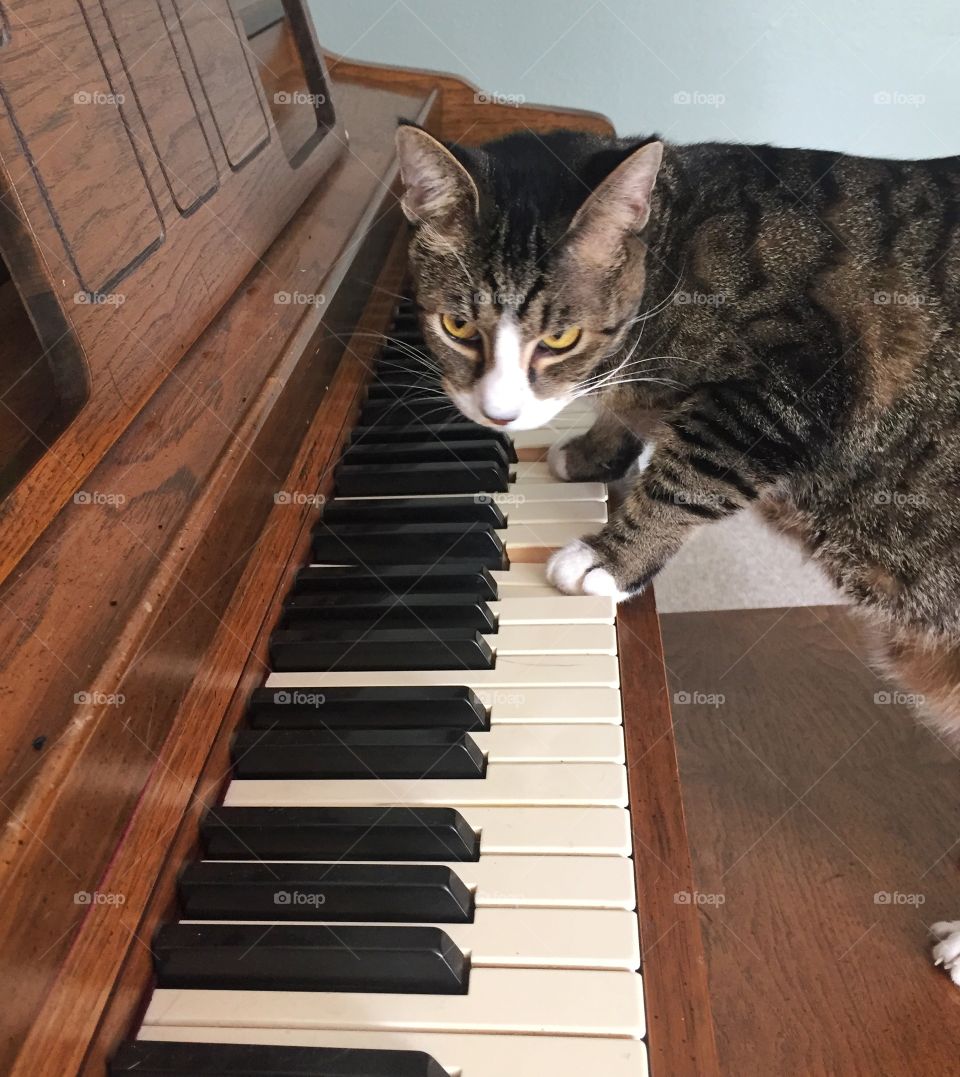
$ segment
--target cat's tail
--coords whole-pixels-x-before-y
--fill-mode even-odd
[[[960,745],[960,642],[949,641],[914,629],[882,627],[873,625],[872,654],[878,668],[902,690],[905,703],[911,706],[926,724],[953,743]]]

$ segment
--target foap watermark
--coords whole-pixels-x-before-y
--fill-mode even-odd
[[[918,108],[928,103],[926,94],[889,90],[882,90],[874,93],[872,100],[875,105],[909,107]]]
[[[78,291],[73,295],[73,300],[76,305],[106,306],[118,307],[124,304],[126,298],[124,294],[120,293],[102,293]]]
[[[502,308],[516,309],[524,302],[525,294],[520,292],[480,290],[473,293],[473,299],[476,305],[481,306],[487,305]]]
[[[276,891],[274,895],[274,904],[281,906],[296,906],[319,907],[325,905],[326,898],[324,894],[307,891]]]
[[[278,91],[273,96],[274,103],[282,105],[299,105],[306,104],[315,107],[324,105],[327,100],[326,95],[318,93],[312,93],[301,91]]]
[[[299,690],[279,690],[274,692],[273,703],[282,706],[291,705],[305,707],[322,707],[326,701],[325,695],[321,693],[307,692]]]
[[[90,692],[86,691],[82,691],[74,694],[74,705],[99,706],[122,706],[125,702],[125,696],[121,693],[105,693],[97,691]]]
[[[726,95],[716,92],[712,92],[681,90],[673,94],[673,104],[687,106],[696,106],[718,108],[726,104]]]
[[[875,693],[873,698],[876,705],[895,705],[918,708],[925,706],[926,698],[923,694],[915,693],[907,693],[896,690],[883,690]]]
[[[873,896],[874,905],[920,906],[925,904],[926,896],[921,893],[908,893],[897,891],[890,892],[886,891],[876,891]]]
[[[486,493],[480,493],[473,495],[474,503],[480,505],[492,504],[501,505],[510,505],[515,506],[524,504],[526,500],[525,494],[507,491],[494,496]],[[450,447],[455,451],[455,444]]]
[[[326,298],[324,294],[320,293],[309,293],[280,291],[274,294],[273,300],[276,305],[293,306],[323,306],[326,302]]]
[[[674,503],[681,506],[687,506],[698,507],[719,512],[723,510],[726,500],[722,495],[713,493],[699,493],[687,491],[680,491],[673,495]]]
[[[478,92],[474,93],[474,103],[482,105],[490,104],[517,107],[525,103],[526,99],[525,95],[512,93],[508,94],[496,92]]]
[[[322,507],[326,501],[325,495],[300,491],[279,491],[273,494],[274,503],[278,505],[293,505],[298,506],[307,505],[317,507]]]
[[[674,294],[673,299],[674,304],[698,307],[718,307],[727,302],[728,296],[724,293],[708,293],[679,291]]]
[[[914,308],[918,308],[927,304],[927,297],[918,293],[907,293],[895,291],[886,291],[880,290],[873,293],[873,301],[875,305]]]
[[[688,891],[684,890],[676,892],[673,897],[674,903],[680,905],[713,906],[719,906],[725,904],[725,894],[717,892]]]
[[[119,507],[125,504],[127,499],[125,494],[114,492],[80,490],[74,493],[72,501],[78,505],[86,505]]]
[[[906,492],[882,490],[875,494],[873,500],[876,505],[892,505],[896,507],[922,507],[928,505],[928,499],[925,494],[918,492]]]
[[[123,105],[125,101],[125,95],[121,93],[109,93],[97,90],[77,90],[73,96],[73,103],[79,105],[103,105],[116,106]]]
[[[699,691],[676,691],[673,696],[673,702],[677,705],[697,705],[719,707],[724,705],[726,701],[725,695],[721,693],[707,693]]]
[[[73,898],[74,904],[88,906],[120,906],[124,904],[126,899],[123,893],[116,892],[86,891],[81,890],[74,893]]]

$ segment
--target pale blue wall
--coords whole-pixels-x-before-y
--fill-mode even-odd
[[[675,141],[718,139],[834,148],[853,153],[907,157],[960,154],[960,5],[954,0],[875,0],[871,4],[858,0],[663,0],[641,3],[624,0],[353,0],[310,0],[320,37],[326,46],[359,59],[451,71],[466,76],[483,89],[536,102],[589,108],[608,114],[622,133],[656,131]]]

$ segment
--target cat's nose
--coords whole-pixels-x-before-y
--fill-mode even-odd
[[[487,420],[499,426],[504,426],[508,425],[519,417],[519,413],[505,417],[492,415],[484,409],[483,414]]]

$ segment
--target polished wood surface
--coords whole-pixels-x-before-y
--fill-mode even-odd
[[[616,620],[635,866],[650,1069],[654,1077],[715,1077],[719,1072],[698,909],[681,898],[692,891],[693,883],[659,626],[653,590],[619,608]]]
[[[722,1073],[812,1077],[816,1075],[939,1075],[958,1072],[960,1056],[960,993],[930,961],[928,923],[960,917],[957,805],[960,756],[916,724],[895,693],[866,667],[858,631],[842,607],[665,615],[662,620],[683,792]]]
[[[72,421],[45,444],[45,450],[0,505],[0,580],[5,579],[163,381],[177,377],[176,364],[230,297],[346,144],[339,122],[305,159],[291,162],[277,133],[256,63],[226,0],[148,6],[133,0],[106,0],[83,7],[74,0],[13,0],[5,6],[0,64],[0,193],[6,211],[0,217],[0,242],[6,262],[56,367],[86,373],[85,400]],[[317,55],[312,70],[322,73]]]

